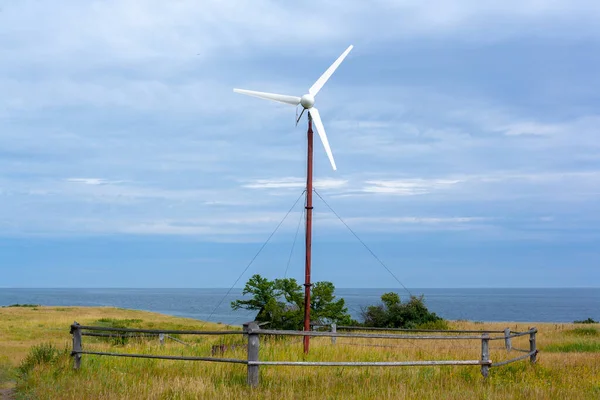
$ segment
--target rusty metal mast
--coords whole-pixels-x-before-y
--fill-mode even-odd
[[[307,173],[306,196],[306,203],[305,207],[306,211],[305,255],[305,281],[304,285],[305,289],[304,318],[304,331],[310,331],[310,325],[311,283],[311,266],[312,244],[312,212],[313,208],[312,203],[313,181],[313,140],[312,119],[309,114],[308,120],[307,143]],[[304,335],[304,352],[308,354],[310,337]]]

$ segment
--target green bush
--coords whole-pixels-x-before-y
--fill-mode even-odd
[[[43,343],[32,347],[26,358],[22,361],[17,370],[22,375],[26,375],[38,365],[53,365],[62,353],[51,343]]]
[[[381,295],[382,304],[369,306],[362,310],[363,325],[369,327],[401,328],[412,329],[448,329],[447,325],[443,319],[428,310],[424,303],[423,296],[417,297],[411,295],[408,301],[403,303],[397,293],[391,292]],[[425,327],[436,327],[434,328],[423,328]]]
[[[574,323],[577,324],[595,324],[600,322],[594,320],[590,317],[585,320],[575,320]]]

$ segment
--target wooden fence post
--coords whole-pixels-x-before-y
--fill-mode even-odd
[[[489,355],[489,339],[490,337],[488,333],[482,334],[481,358],[482,363],[481,368],[481,372],[484,378],[487,378],[489,373],[489,362],[490,364]]]
[[[506,328],[504,331],[505,339],[505,347],[508,352],[510,352],[512,348],[511,340],[510,333],[511,335],[510,328]]]
[[[71,354],[74,360],[74,369],[79,369],[81,364],[81,356],[80,352],[82,351],[82,336],[81,332],[80,325],[75,321],[71,328],[71,332],[73,336],[73,349]]]
[[[530,352],[533,352],[530,356],[530,361],[532,364],[536,363],[537,359],[536,337],[537,330],[535,327],[531,327],[533,328],[530,328],[530,336],[529,340],[530,344]]]
[[[332,333],[336,333],[337,331],[337,327],[336,323],[332,323],[331,326],[331,331]],[[334,346],[336,343],[336,339],[338,339],[334,336],[332,336],[331,338],[331,342]]]
[[[250,323],[254,322],[253,321],[249,321],[242,324],[242,329],[244,333],[243,334],[243,339],[247,339],[248,337],[248,332]]]
[[[257,332],[259,329],[258,323],[254,322],[249,323],[247,328],[248,338],[248,343],[247,358],[248,362],[254,361],[258,361],[259,357],[259,336]],[[259,365],[252,365],[249,363],[247,367],[247,384],[253,387],[257,387],[259,383]]]

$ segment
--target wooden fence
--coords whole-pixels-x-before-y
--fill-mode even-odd
[[[74,369],[80,369],[82,355],[86,354],[91,355],[197,361],[234,363],[247,365],[247,383],[255,388],[259,383],[259,366],[306,366],[317,367],[322,366],[379,367],[422,366],[464,365],[480,365],[482,376],[487,377],[490,369],[528,358],[535,364],[538,352],[536,345],[537,328],[533,327],[524,332],[511,332],[508,328],[503,331],[433,330],[421,330],[354,327],[330,325],[330,331],[288,331],[263,329],[255,322],[245,323],[242,330],[208,331],[160,330],[100,327],[79,325],[76,321],[70,328],[73,339],[73,348],[71,354],[74,360]],[[330,337],[333,345],[337,338],[356,338],[406,340],[472,340],[481,342],[481,358],[476,360],[446,360],[379,362],[327,362],[283,361],[259,361],[260,335],[290,336]],[[123,337],[158,336],[163,344],[165,336],[174,339],[168,334],[199,335],[244,335],[247,339],[247,359],[138,354],[89,351],[83,350],[82,336]],[[493,362],[490,358],[490,341],[503,340],[506,350],[526,353],[517,357],[499,362]],[[360,333],[341,333],[337,329],[366,331],[373,330],[395,331],[426,334],[420,335],[406,334]],[[520,349],[512,347],[511,339],[529,335],[529,349]],[[441,333],[456,333],[460,335],[449,336]],[[107,334],[97,332],[112,332]]]

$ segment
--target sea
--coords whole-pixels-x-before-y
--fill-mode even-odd
[[[506,321],[523,322],[569,322],[591,318],[600,320],[600,288],[536,288],[532,289],[518,288],[468,288],[464,289],[416,288],[409,290],[412,295],[422,295],[429,310],[446,319],[494,322]],[[206,288],[190,289],[80,288],[58,288],[34,289],[0,288],[0,306],[16,304],[35,304],[51,306],[111,306],[130,309],[144,310],[207,321],[236,325],[253,320],[256,311],[231,310],[231,302],[237,299],[243,299],[242,289],[228,289]],[[397,292],[405,301],[409,295],[406,290],[379,288],[336,288],[336,298],[344,298],[349,312],[357,320],[361,321],[361,311],[366,306],[380,304],[381,294],[392,291]]]

